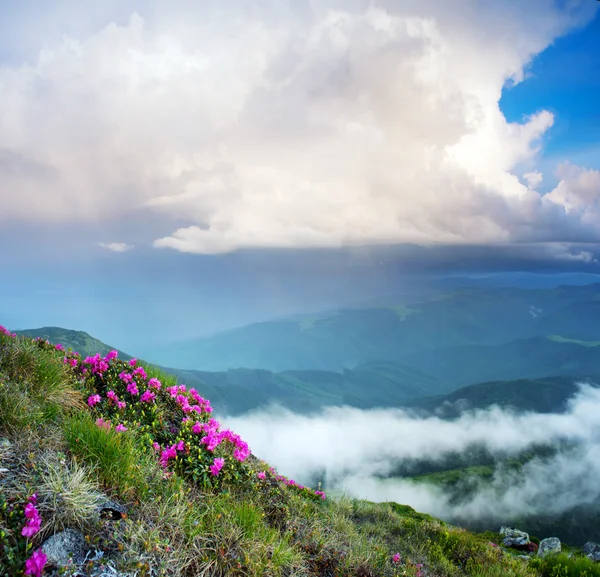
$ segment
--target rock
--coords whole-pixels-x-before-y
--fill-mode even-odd
[[[125,508],[117,502],[107,499],[100,502],[98,509],[99,514],[103,517],[112,520],[116,520],[123,519],[127,517],[127,513]]]
[[[502,526],[500,530],[500,534],[504,537],[503,541],[503,545],[507,547],[526,547],[530,541],[528,533],[515,529]]]
[[[586,555],[588,558],[594,562],[600,562],[600,551],[596,551],[592,553]]]
[[[543,557],[549,554],[558,553],[561,551],[561,543],[559,539],[555,537],[550,537],[542,540],[540,543],[538,551],[538,556]]]
[[[49,565],[66,565],[70,558],[76,566],[84,562],[85,556],[85,539],[83,535],[77,531],[71,529],[67,529],[50,537],[42,544],[42,549],[47,557]]]
[[[583,547],[583,551],[584,555],[588,556],[597,552],[600,552],[600,545],[597,544],[592,542],[586,542]]]

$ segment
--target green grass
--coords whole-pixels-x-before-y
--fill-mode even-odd
[[[149,447],[148,436],[160,434],[160,423],[171,424],[177,415],[177,403],[164,394],[155,405],[115,416],[110,404],[91,409],[81,402],[92,386],[117,388],[118,381],[103,382],[104,377],[85,377],[64,367],[62,355],[22,339],[0,336],[0,371],[12,394],[22,394],[29,416],[25,419],[23,407],[16,409],[0,404],[0,435],[11,439],[11,483],[0,496],[0,575],[21,575],[25,558],[53,531],[67,526],[84,530],[89,545],[103,551],[103,561],[122,573],[165,576],[340,577],[458,576],[491,577],[596,575],[585,560],[538,560],[526,564],[489,543],[490,536],[467,532],[401,504],[373,503],[344,496],[323,501],[302,490],[284,484],[269,472],[263,481],[256,476],[259,471],[268,471],[268,466],[254,457],[239,465],[229,460],[222,478],[196,483],[193,469],[186,464],[191,457],[177,457],[172,467],[162,470]],[[44,528],[27,542],[20,536],[23,505],[33,491],[38,491]],[[109,524],[96,519],[92,513],[100,493],[106,493],[127,507],[128,517]],[[106,418],[140,418],[127,432],[119,433],[96,426],[95,418],[100,410]],[[170,378],[147,365],[148,376],[163,379],[165,388]],[[401,563],[391,561],[395,553],[401,554]],[[42,392],[51,391],[50,402]]]
[[[593,347],[600,346],[600,341],[588,341],[570,338],[564,337],[560,335],[552,335],[547,337],[549,341],[550,340],[556,342],[577,344],[578,345],[586,347]]]

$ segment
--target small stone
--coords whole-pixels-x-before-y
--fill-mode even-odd
[[[559,553],[561,550],[561,543],[559,539],[555,537],[550,537],[542,540],[540,543],[538,551],[538,556],[543,557],[549,554]]]
[[[42,549],[47,557],[49,565],[66,565],[70,558],[76,566],[84,562],[85,556],[85,539],[83,535],[77,531],[71,529],[67,529],[50,537],[42,544]]]
[[[123,519],[127,517],[127,513],[125,508],[117,502],[108,499],[103,501],[102,501],[98,507],[98,510],[101,516],[107,518],[111,520],[116,520]]]

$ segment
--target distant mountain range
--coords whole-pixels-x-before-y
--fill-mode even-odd
[[[444,381],[448,389],[482,380],[528,377],[535,378],[552,374],[581,374],[589,372],[598,359],[600,332],[600,283],[581,286],[564,286],[548,289],[469,287],[443,292],[398,296],[315,315],[254,324],[208,337],[141,351],[144,357],[162,365],[194,370],[222,371],[234,368],[259,368],[273,371],[314,370],[341,371],[345,368],[353,368],[375,360],[389,361],[409,366]],[[556,354],[561,360],[554,363]]]
[[[524,349],[521,341],[495,346],[468,346],[449,348],[437,359],[429,359],[422,353],[413,357],[413,365],[427,365],[429,373],[413,367],[389,361],[373,361],[340,372],[320,370],[296,370],[276,372],[260,369],[237,369],[215,372],[160,367],[163,371],[177,375],[182,382],[201,391],[220,412],[236,415],[273,404],[281,405],[297,412],[314,412],[325,406],[346,405],[363,408],[384,407],[404,407],[436,412],[451,419],[465,408],[484,408],[493,404],[543,412],[563,411],[567,399],[577,390],[576,381],[600,382],[599,347],[541,338],[523,339],[528,346]],[[86,356],[99,352],[104,355],[113,348],[83,332],[53,327],[17,332],[21,335],[44,338],[71,348]],[[543,376],[562,371],[566,376],[515,378],[511,376],[522,374],[528,366],[529,372]],[[448,375],[453,381],[464,380],[474,384],[459,389],[448,385]],[[570,374],[575,358],[579,364],[579,369]],[[129,359],[130,355],[120,352],[120,358]]]

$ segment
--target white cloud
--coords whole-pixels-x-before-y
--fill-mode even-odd
[[[494,407],[488,410],[465,412],[457,420],[445,421],[436,417],[421,418],[405,411],[393,409],[363,410],[346,407],[327,408],[317,415],[301,416],[282,409],[272,409],[224,419],[229,426],[245,438],[254,454],[276,467],[282,473],[302,481],[326,472],[330,489],[343,490],[357,497],[375,500],[393,500],[442,517],[475,520],[485,518],[501,519],[525,513],[559,514],[579,505],[597,502],[600,497],[600,487],[596,480],[600,474],[600,428],[597,416],[600,409],[600,390],[584,384],[563,414],[514,413]],[[557,453],[549,458],[531,460],[518,475],[500,470],[491,484],[482,487],[466,502],[454,505],[443,489],[415,484],[409,480],[397,477],[381,479],[400,464],[418,460],[439,460],[452,453],[463,453],[471,446],[487,449],[494,456],[510,456],[543,444],[556,447]]]
[[[542,110],[521,124],[507,122],[497,105],[505,81],[522,79],[525,65],[558,36],[590,16],[571,6],[559,11],[553,1],[489,3],[461,0],[448,4],[429,1],[343,3],[329,0],[305,4],[276,0],[265,5],[203,3],[202,8],[179,1],[135,14],[110,25],[98,2],[94,13],[95,31],[73,25],[70,37],[45,42],[41,23],[42,48],[32,64],[0,66],[0,185],[16,192],[0,201],[0,218],[64,221],[109,219],[123,211],[132,217],[152,210],[187,224],[155,242],[155,246],[200,253],[226,252],[242,247],[313,247],[395,242],[445,242],[576,241],[597,235],[596,213],[576,204],[584,189],[597,196],[597,183],[566,173],[554,193],[542,197],[531,183],[523,186],[512,169],[533,158],[554,117]]]
[[[107,243],[99,242],[99,246],[110,251],[116,252],[120,253],[125,252],[132,250],[135,246],[120,242],[115,242]]]

